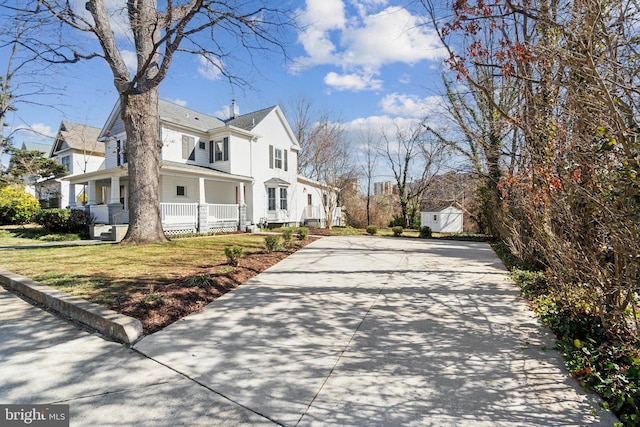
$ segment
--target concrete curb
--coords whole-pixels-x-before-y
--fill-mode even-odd
[[[32,300],[44,305],[61,314],[75,320],[96,330],[110,339],[125,344],[132,345],[143,336],[142,324],[139,320],[118,313],[112,310],[104,308],[98,305],[56,290],[29,279],[0,268],[0,283],[15,291],[20,293]]]

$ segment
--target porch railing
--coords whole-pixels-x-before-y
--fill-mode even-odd
[[[197,222],[198,214],[198,203],[160,203],[161,218],[162,224],[170,224],[193,223]]]
[[[239,221],[239,205],[235,204],[208,204],[208,217],[210,222],[221,221]]]

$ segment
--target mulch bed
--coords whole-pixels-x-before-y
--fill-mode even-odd
[[[315,239],[309,238],[304,241],[297,241],[285,250],[269,253],[265,251],[249,254],[243,256],[238,267],[233,267],[227,263],[216,264],[201,273],[209,279],[207,284],[200,283],[195,284],[193,278],[187,277],[175,282],[155,285],[150,291],[134,293],[130,298],[116,306],[110,308],[118,312],[132,317],[141,321],[145,335],[151,334],[192,313],[202,311],[205,306],[288,256]]]

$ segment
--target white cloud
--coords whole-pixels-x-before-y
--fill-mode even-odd
[[[421,17],[412,15],[408,10],[398,6],[387,6],[387,0],[350,0],[357,13],[352,16],[347,15],[344,2],[340,0],[306,0],[306,9],[300,12],[300,23],[303,29],[297,38],[305,49],[306,55],[295,59],[291,72],[298,72],[302,69],[320,65],[333,65],[342,69],[342,77],[336,71],[325,76],[325,83],[330,84],[332,81],[339,90],[364,90],[361,83],[370,80],[377,87],[381,87],[382,81],[370,79],[372,75],[379,75],[381,67],[395,63],[415,64],[423,60],[436,61],[446,57],[446,52],[440,45],[436,31],[425,25]],[[360,84],[348,82],[359,76]]]
[[[410,14],[407,10],[393,5],[379,13],[365,17],[360,26],[351,27],[344,31],[342,42],[346,47],[343,53],[343,63],[349,65],[379,67],[386,64],[397,62],[414,64],[422,60],[437,60],[446,57],[446,52],[441,46],[437,34],[423,25],[419,18]]]
[[[416,118],[420,119],[433,114],[441,112],[443,103],[442,97],[438,96],[430,96],[423,98],[413,95],[393,93],[384,97],[381,102],[382,110],[387,114],[404,117]]]
[[[324,81],[325,84],[337,90],[341,91],[348,90],[356,92],[364,90],[378,90],[382,88],[382,80],[375,79],[370,75],[348,74],[340,75],[334,72],[330,72],[325,76]]]
[[[199,56],[198,59],[199,66],[198,67],[198,73],[206,79],[211,80],[219,80],[222,74],[220,70],[223,64],[219,59],[215,58],[206,58],[203,56]]]
[[[122,59],[124,60],[125,64],[129,70],[134,74],[137,70],[137,55],[135,52],[128,50],[123,49],[121,52]]]
[[[174,100],[170,102],[172,102],[183,107],[186,107],[187,105],[187,101],[178,98]]]
[[[43,123],[34,123],[34,124],[27,126],[24,125],[16,127],[12,132],[24,132],[29,134],[29,138],[42,140],[52,138],[56,136],[57,130],[53,130],[50,126],[46,125]]]

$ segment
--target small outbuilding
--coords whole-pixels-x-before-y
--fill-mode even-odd
[[[426,206],[421,213],[421,227],[427,226],[430,227],[433,232],[452,233],[458,233],[463,231],[463,211],[453,206]]]

